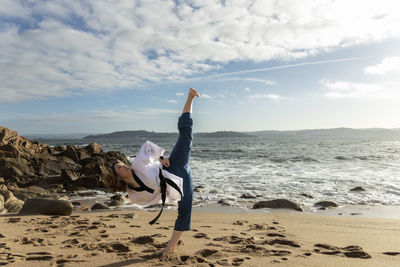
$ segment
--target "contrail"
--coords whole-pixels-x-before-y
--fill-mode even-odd
[[[180,82],[196,81],[205,79],[216,78],[234,75],[251,73],[267,71],[282,69],[300,67],[300,66],[313,65],[326,64],[340,62],[352,61],[361,60],[369,57],[353,57],[351,58],[344,58],[329,60],[317,61],[292,64],[283,65],[271,67],[246,70],[224,73],[209,75],[198,77],[186,79],[179,81]]]

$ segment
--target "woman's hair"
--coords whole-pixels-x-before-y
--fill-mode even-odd
[[[126,184],[122,179],[121,180],[115,171],[115,164],[119,163],[118,162],[114,162],[116,163],[113,163],[111,168],[111,172],[105,168],[102,168],[103,178],[105,186],[109,188],[111,192],[125,192],[127,191]]]

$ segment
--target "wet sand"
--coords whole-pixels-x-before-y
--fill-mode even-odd
[[[154,212],[133,210],[111,210],[94,212],[75,212],[70,216],[21,216],[6,214],[0,216],[0,265],[9,266],[171,266],[179,265],[188,266],[400,266],[400,220],[392,219],[310,215],[302,213],[234,213],[194,212],[192,216],[192,230],[185,233],[175,253],[163,255],[156,255],[166,244],[171,234],[177,211],[165,211],[157,224],[152,226],[147,223],[158,213]]]

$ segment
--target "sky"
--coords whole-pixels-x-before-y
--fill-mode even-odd
[[[324,0],[253,0],[184,0],[122,0],[118,1],[86,0],[0,0],[0,125],[18,131],[19,135],[86,133],[106,133],[125,130],[174,131],[189,88],[194,86],[202,95],[195,100],[193,111],[195,133],[225,130],[240,131],[313,129],[342,127],[361,128],[400,128],[400,3],[395,0]]]

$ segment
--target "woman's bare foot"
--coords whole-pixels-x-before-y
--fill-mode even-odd
[[[190,88],[189,95],[189,96],[196,97],[194,96],[200,97],[200,93],[196,90],[194,88]]]

